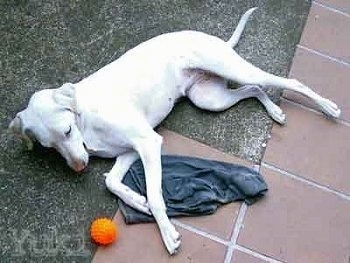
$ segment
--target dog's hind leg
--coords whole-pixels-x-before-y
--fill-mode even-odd
[[[201,80],[197,81],[189,90],[187,94],[188,98],[199,108],[216,112],[223,111],[229,108],[240,101],[252,97],[257,98],[264,106],[271,117],[277,122],[281,124],[285,124],[285,115],[278,105],[273,103],[264,91],[263,91],[256,85],[246,85],[236,89],[227,89],[227,81],[217,76],[211,76],[207,78],[204,75]]]
[[[205,42],[193,55],[189,63],[191,68],[204,70],[215,74],[226,79],[231,80],[243,85],[252,84],[262,86],[270,86],[289,90],[300,93],[314,101],[326,115],[336,118],[341,114],[336,104],[327,99],[322,97],[303,84],[296,80],[276,76],[261,70],[239,56],[226,42],[213,39],[211,41]]]
[[[137,152],[127,152],[117,157],[117,159],[114,165],[109,173],[105,174],[106,178],[105,180],[106,186],[109,190],[123,200],[127,204],[141,212],[148,214],[151,214],[146,198],[135,192],[127,186],[122,183],[122,181],[126,173],[132,164],[137,160],[138,156]]]

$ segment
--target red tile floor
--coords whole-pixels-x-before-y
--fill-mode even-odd
[[[288,120],[285,126],[274,125],[262,164],[256,167],[264,175],[270,188],[267,196],[256,204],[250,207],[240,203],[233,203],[220,208],[215,215],[172,220],[182,236],[182,249],[176,256],[169,257],[162,243],[156,224],[125,225],[119,212],[114,219],[120,227],[120,240],[109,247],[97,249],[93,263],[124,262],[226,262],[350,262],[350,85],[350,0],[319,0],[313,2],[307,22],[290,71],[290,77],[297,78],[311,87],[322,95],[335,101],[343,111],[339,121],[329,120],[314,110],[314,105],[300,96],[285,92],[281,105],[287,115]],[[169,153],[196,156],[244,164],[250,166],[254,165],[167,130],[160,129],[165,141],[164,149]]]

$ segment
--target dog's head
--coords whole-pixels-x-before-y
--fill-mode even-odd
[[[85,148],[83,138],[76,124],[77,108],[75,96],[75,88],[73,84],[67,83],[57,89],[47,89],[39,91],[32,95],[26,109],[18,113],[11,122],[8,128],[25,140],[29,149],[31,149],[35,140],[45,147],[53,147],[64,157],[68,165],[76,171],[82,171],[86,166],[88,162],[88,154]]]

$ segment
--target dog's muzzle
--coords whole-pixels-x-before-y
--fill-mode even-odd
[[[73,162],[73,167],[72,167],[75,171],[81,173],[79,172],[83,172],[87,165],[87,162],[83,160],[76,160],[74,161]]]
[[[83,172],[86,167],[87,167],[89,159],[88,153],[86,152],[81,152],[81,155],[76,155],[74,158],[72,155],[65,159],[69,167],[73,169],[75,171],[79,173]]]

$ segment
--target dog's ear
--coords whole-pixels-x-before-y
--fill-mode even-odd
[[[65,83],[59,88],[54,91],[53,96],[55,102],[60,105],[74,112],[76,111],[76,105],[75,86],[71,83]]]
[[[23,122],[19,113],[11,122],[9,125],[9,130],[13,132],[15,134],[23,139],[29,151],[33,149],[33,141],[35,141],[35,137],[32,131],[28,128],[24,128]]]
[[[20,117],[18,113],[17,115],[10,123],[8,129],[15,134],[21,134],[22,132],[22,122]]]

